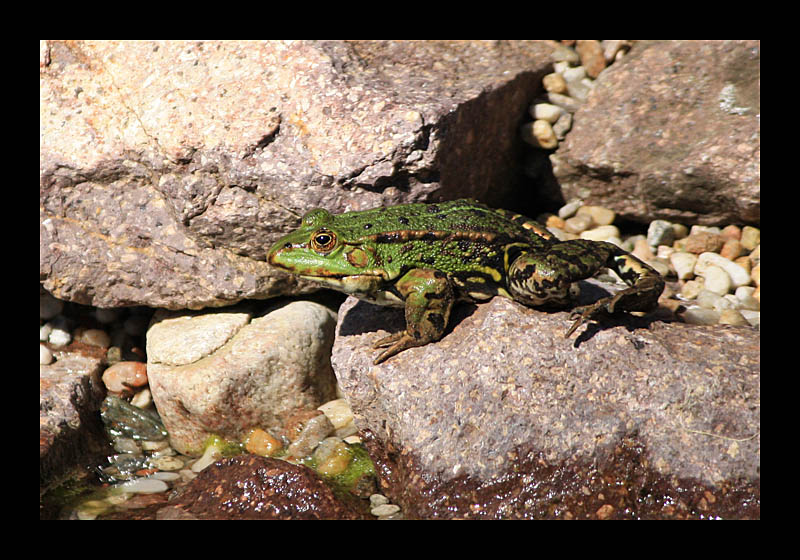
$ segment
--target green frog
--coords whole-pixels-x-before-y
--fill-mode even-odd
[[[413,203],[333,215],[325,209],[316,208],[306,213],[298,229],[278,240],[268,252],[267,259],[270,265],[376,304],[405,307],[406,329],[378,340],[373,348],[387,348],[373,360],[376,365],[404,350],[439,340],[445,332],[453,303],[458,300],[481,302],[499,295],[533,306],[568,307],[574,301],[578,280],[589,278],[603,268],[613,269],[630,287],[572,311],[576,319],[564,336],[569,337],[581,324],[603,312],[648,311],[654,308],[664,287],[664,280],[653,268],[611,243],[580,239],[560,241],[542,225],[530,219],[506,210],[490,208],[474,200],[462,199],[439,203]]]

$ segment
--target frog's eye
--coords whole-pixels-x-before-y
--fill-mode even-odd
[[[325,253],[330,252],[334,247],[336,243],[336,236],[334,232],[326,229],[320,229],[313,234],[311,238],[311,246],[314,251]]]

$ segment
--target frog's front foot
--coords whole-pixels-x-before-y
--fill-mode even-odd
[[[426,343],[418,340],[409,335],[407,331],[403,330],[380,339],[373,344],[374,349],[389,348],[382,352],[373,360],[373,364],[377,365],[400,352],[411,347],[420,346]]]
[[[569,338],[575,331],[578,327],[599,315],[607,312],[613,315],[615,305],[620,298],[618,294],[613,296],[603,298],[592,304],[574,308],[569,316],[572,318],[577,317],[565,334],[565,338]]]

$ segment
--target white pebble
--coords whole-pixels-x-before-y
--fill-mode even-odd
[[[353,416],[351,408],[345,399],[337,399],[328,402],[316,408],[321,411],[327,416],[334,428],[338,429],[353,421]]]
[[[521,126],[521,135],[523,140],[533,146],[544,149],[551,149],[557,147],[558,141],[550,123],[544,120],[537,120],[532,123],[527,123]]]
[[[681,316],[686,323],[697,325],[713,325],[718,323],[720,313],[711,309],[707,309],[697,306],[689,306]]]
[[[391,515],[400,511],[400,507],[396,505],[392,504],[385,504],[383,505],[377,506],[371,509],[372,515],[379,517],[385,517]]]
[[[48,365],[53,362],[53,357],[51,351],[44,345],[40,344],[40,365]]]
[[[565,111],[562,108],[552,104],[546,103],[539,103],[532,106],[530,112],[532,117],[536,120],[544,120],[550,122],[551,124],[556,122]]]
[[[731,279],[727,272],[718,266],[710,265],[705,268],[704,275],[705,281],[704,283],[705,289],[721,296],[726,294],[730,291],[731,285]]]
[[[177,471],[181,469],[185,466],[184,461],[176,457],[160,457],[153,460],[154,467],[162,471]]]
[[[53,328],[49,335],[48,340],[50,344],[56,347],[61,347],[65,346],[70,343],[72,338],[70,332],[67,331],[61,328]]]
[[[698,294],[696,300],[697,305],[707,309],[712,309],[717,311],[721,311],[725,309],[729,309],[734,307],[732,303],[718,294],[707,289],[703,289]]]
[[[389,499],[385,496],[376,492],[375,494],[370,495],[369,499],[372,507],[375,507],[389,503]]]
[[[751,295],[755,292],[755,287],[747,286],[741,286],[735,290],[735,296],[739,302],[739,308],[744,310],[760,311],[760,301]]]
[[[675,238],[675,233],[671,223],[664,220],[654,220],[649,224],[647,234],[648,244],[651,246],[668,245],[672,245]]]
[[[723,269],[730,277],[731,282],[734,288],[750,284],[750,276],[746,270],[741,266],[716,253],[706,252],[699,255],[695,269],[695,273],[704,276],[704,272],[706,267],[713,265]]]
[[[574,82],[579,82],[586,77],[586,69],[582,66],[578,66],[576,67],[572,67],[565,70],[562,75],[567,83]]]
[[[142,494],[148,494],[164,492],[169,489],[168,485],[163,481],[152,478],[139,478],[116,485],[113,487],[119,491]]]
[[[720,315],[719,324],[724,324],[738,326],[746,326],[750,324],[748,322],[739,310],[733,309],[729,309],[721,312]]]
[[[743,309],[739,311],[742,315],[748,322],[751,326],[756,327],[760,327],[760,311],[755,311]]]
[[[558,211],[558,216],[563,219],[566,219],[572,217],[582,205],[582,201],[579,199],[575,199],[562,206]]]
[[[80,341],[88,345],[104,348],[108,348],[110,345],[110,337],[104,330],[98,329],[88,329],[83,331],[79,338]]]
[[[672,265],[676,272],[678,279],[683,280],[687,280],[694,277],[694,270],[697,260],[697,256],[691,253],[679,251],[671,254],[669,258]]]
[[[621,236],[619,229],[615,226],[611,225],[603,225],[580,233],[580,238],[596,241],[606,241],[613,242],[616,244],[621,244],[620,236]]]
[[[52,326],[49,322],[40,327],[40,342],[48,341],[50,334],[52,330]]]
[[[180,479],[180,474],[173,472],[157,472],[150,475],[150,478],[161,480],[165,482],[172,482],[176,481]]]

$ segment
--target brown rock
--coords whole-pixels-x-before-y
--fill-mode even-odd
[[[69,469],[78,465],[105,449],[106,440],[103,434],[99,413],[100,405],[105,395],[105,389],[100,379],[102,368],[102,359],[65,351],[54,351],[57,361],[49,365],[40,365],[40,489],[46,489],[49,483],[55,480]]]
[[[425,517],[562,517],[549,509],[555,494],[574,504],[566,508],[575,516],[591,516],[605,504],[606,480],[625,488],[632,471],[638,469],[637,482],[658,485],[664,495],[680,493],[681,484],[696,484],[699,491],[750,487],[760,480],[759,396],[760,361],[758,332],[750,328],[698,327],[631,318],[588,325],[566,340],[563,334],[570,324],[567,313],[544,313],[498,297],[486,304],[457,306],[452,315],[452,330],[439,342],[401,352],[379,366],[372,366],[374,339],[403,327],[403,312],[348,300],[341,309],[332,361],[342,390],[352,408],[357,427],[372,434],[369,450],[383,477],[384,493],[414,515]],[[611,516],[659,516],[658,508],[643,508],[632,493]],[[576,480],[597,480],[584,490]],[[726,502],[725,515],[736,509],[734,502]]]
[[[305,466],[292,464],[281,460],[250,455],[241,455],[228,459],[224,459],[204,469],[170,505],[169,518],[183,518],[173,510],[177,509],[201,519],[368,519],[368,515],[361,511],[356,500],[349,503],[339,500],[317,474]]]
[[[524,41],[199,41],[43,41],[40,59],[41,124],[40,175],[40,277],[46,289],[61,299],[105,307],[139,304],[176,309],[227,305],[246,298],[263,298],[297,290],[297,281],[263,263],[266,250],[279,236],[295,226],[304,212],[316,205],[337,211],[416,201],[449,199],[468,196],[496,202],[524,181],[519,155],[523,145],[516,132],[549,64],[549,49],[544,43]]]
[[[576,197],[611,208],[621,217],[641,221],[659,218],[677,222],[722,225],[730,223],[758,223],[760,219],[760,41],[650,41],[636,43],[628,55],[601,74],[587,101],[574,116],[573,128],[554,156],[554,171],[562,186],[566,200]]]

